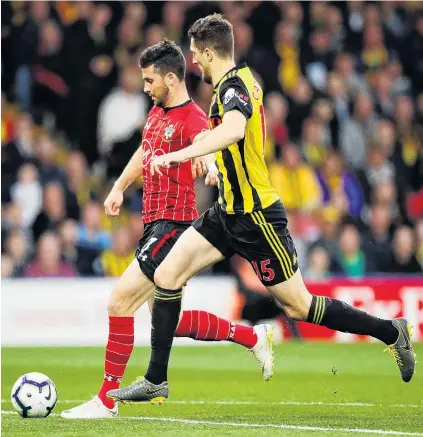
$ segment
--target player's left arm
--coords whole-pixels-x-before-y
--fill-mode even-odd
[[[232,78],[239,80],[234,82],[229,80],[227,85],[221,90],[220,96],[224,109],[224,116],[221,124],[214,129],[206,136],[194,144],[177,152],[159,156],[151,162],[151,173],[160,172],[159,167],[167,168],[172,165],[200,156],[211,154],[224,149],[244,138],[245,134],[246,123],[252,114],[252,105],[247,92],[245,88],[238,78]]]

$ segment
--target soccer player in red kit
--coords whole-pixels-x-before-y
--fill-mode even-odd
[[[204,176],[208,171],[203,159],[183,162],[160,175],[150,173],[150,162],[155,157],[185,148],[208,133],[208,117],[189,97],[185,84],[185,60],[181,50],[175,43],[165,40],[145,50],[141,55],[140,61],[144,82],[144,90],[153,100],[154,106],[150,112],[143,133],[141,146],[137,150],[116,182],[104,204],[107,215],[118,216],[123,200],[123,194],[126,188],[139,177],[143,175],[143,216],[145,230],[137,248],[134,259],[115,286],[108,303],[109,325],[109,334],[105,357],[105,371],[102,385],[97,395],[92,400],[62,413],[63,418],[111,418],[117,416],[117,404],[106,396],[107,391],[119,388],[124,372],[134,346],[134,313],[148,300],[151,309],[154,292],[154,273],[180,236],[198,216],[194,188],[195,175]],[[273,374],[272,334],[270,325],[258,325],[253,328],[233,323],[204,311],[182,311],[176,335],[180,337],[190,337],[197,340],[219,341],[226,340],[237,343],[251,350],[258,361],[265,381]],[[208,172],[205,183],[215,183],[216,174]]]

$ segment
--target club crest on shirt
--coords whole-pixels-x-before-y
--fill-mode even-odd
[[[175,126],[171,124],[164,129],[164,140],[166,141],[170,141],[173,135],[176,130],[176,126]]]

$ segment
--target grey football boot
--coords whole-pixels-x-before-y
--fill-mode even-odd
[[[169,393],[169,385],[167,381],[160,384],[156,385],[148,381],[143,377],[139,377],[134,383],[127,387],[120,389],[111,390],[107,392],[106,396],[113,400],[124,404],[129,403],[134,403],[149,402],[153,404],[163,404],[168,397]]]
[[[396,342],[385,349],[397,362],[402,378],[404,382],[410,382],[415,370],[416,357],[411,343],[412,327],[405,318],[397,318],[392,321],[393,326],[397,329],[399,334]]]

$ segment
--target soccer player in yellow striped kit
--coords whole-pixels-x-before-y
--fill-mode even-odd
[[[152,317],[152,352],[149,366],[144,378],[129,387],[107,393],[114,399],[122,401],[162,403],[168,396],[167,369],[171,347],[181,307],[182,287],[192,277],[204,268],[236,253],[250,262],[259,278],[291,318],[328,327],[339,331],[372,336],[385,343],[389,352],[396,359],[403,381],[408,382],[414,376],[415,356],[410,339],[411,327],[405,318],[386,320],[377,318],[335,299],[309,294],[298,267],[297,254],[287,227],[286,211],[269,179],[264,157],[265,127],[262,90],[246,64],[234,65],[234,43],[232,25],[217,13],[196,21],[189,31],[194,62],[201,70],[203,80],[215,87],[209,114],[210,132],[193,145],[176,152],[156,157],[151,163],[152,173],[198,156],[215,154],[215,165],[218,170],[219,200],[181,236],[154,275],[156,289]]]

